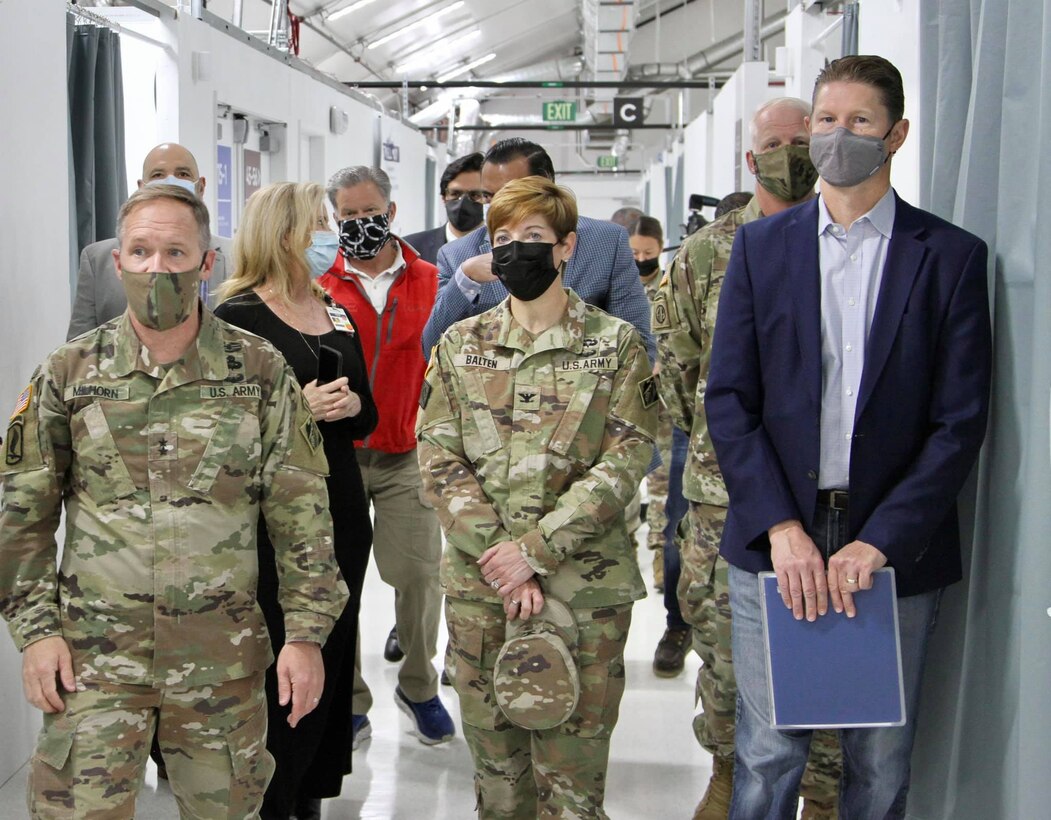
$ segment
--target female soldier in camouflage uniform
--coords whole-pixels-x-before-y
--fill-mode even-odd
[[[446,666],[460,699],[463,729],[474,760],[479,814],[484,818],[534,818],[538,816],[602,818],[609,743],[624,687],[623,655],[633,602],[646,594],[623,514],[650,461],[656,425],[656,387],[642,342],[632,326],[586,304],[562,284],[560,270],[575,248],[577,211],[571,193],[543,178],[530,177],[508,183],[494,199],[486,219],[494,250],[493,269],[512,295],[497,307],[452,326],[435,348],[422,393],[418,431],[424,487],[437,512],[449,542],[440,568],[450,637]],[[527,729],[509,719],[497,702],[501,683],[494,671],[508,628],[543,611],[546,595],[569,606],[577,637],[571,675],[579,679],[579,697],[567,719],[551,728]],[[563,706],[554,695],[549,704],[554,712]]]

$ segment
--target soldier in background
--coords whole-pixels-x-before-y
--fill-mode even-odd
[[[19,399],[7,430],[0,532],[0,610],[22,655],[26,699],[46,714],[27,788],[32,817],[132,816],[155,726],[181,815],[199,818],[255,817],[274,766],[265,746],[267,716],[262,676],[273,659],[264,620],[256,601],[256,529],[262,512],[279,561],[286,639],[277,661],[282,702],[291,704],[292,727],[318,703],[324,683],[320,647],[349,597],[333,557],[321,436],[298,386],[280,355],[267,342],[224,323],[200,306],[199,282],[212,272],[207,210],[195,195],[176,186],[144,186],[120,210],[114,264],[127,295],[127,312],[50,354]],[[55,537],[65,500],[66,538],[58,569]]]
[[[728,812],[733,780],[735,715],[737,690],[733,673],[727,563],[718,554],[728,501],[726,490],[708,434],[703,402],[720,289],[738,226],[781,211],[813,197],[817,175],[808,153],[809,138],[804,119],[811,112],[808,103],[795,98],[776,98],[759,107],[751,120],[752,150],[747,154],[748,167],[756,177],[755,195],[744,208],[730,211],[690,236],[682,246],[660,286],[653,308],[653,327],[658,343],[661,394],[677,426],[690,432],[690,445],[683,477],[683,492],[689,503],[685,538],[680,538],[681,572],[678,591],[684,619],[693,626],[693,647],[703,661],[696,681],[695,698],[702,710],[694,717],[694,731],[700,744],[713,755],[713,773],[707,791],[695,811],[695,820],[725,820]],[[842,765],[836,733],[816,731],[801,789],[804,800],[803,817],[809,820],[831,820],[837,816],[839,778]]]
[[[633,602],[646,594],[623,509],[641,481],[652,454],[658,396],[643,342],[634,327],[589,305],[563,286],[560,272],[576,246],[577,210],[571,193],[536,175],[506,183],[494,198],[486,219],[493,245],[493,268],[511,296],[492,309],[451,326],[436,347],[421,396],[418,427],[420,461],[426,493],[436,508],[448,541],[440,569],[450,638],[445,664],[460,699],[463,730],[474,760],[479,813],[482,818],[603,817],[609,743],[624,688],[624,653]],[[520,619],[545,622],[547,638],[514,655],[514,637],[524,628]],[[516,685],[538,688],[516,698]]]
[[[683,619],[677,596],[677,588],[680,575],[680,558],[675,536],[679,523],[686,511],[686,503],[682,493],[682,479],[688,442],[688,434],[675,426],[666,408],[661,404],[658,411],[658,446],[663,464],[647,476],[647,496],[646,519],[648,526],[648,547],[655,552],[653,560],[655,583],[660,569],[659,591],[663,594],[666,617],[666,628],[654,651],[653,672],[660,677],[673,677],[682,672],[691,641],[691,628]],[[648,299],[653,302],[661,277],[660,258],[664,245],[663,227],[655,217],[641,215],[629,230],[629,240]],[[659,365],[654,369],[659,379]]]

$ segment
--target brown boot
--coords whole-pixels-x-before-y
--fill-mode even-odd
[[[838,816],[838,806],[834,804],[830,805],[813,799],[804,798],[802,812],[800,816],[802,820],[837,820]]]
[[[734,760],[732,755],[726,756],[714,756],[713,761],[713,772],[705,794],[696,808],[692,820],[725,820],[728,816],[732,791]]]
[[[660,677],[674,677],[683,671],[685,658],[691,647],[692,631],[688,628],[677,631],[667,627],[656,648],[653,664],[654,673]]]

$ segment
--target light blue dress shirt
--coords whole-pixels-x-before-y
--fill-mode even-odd
[[[893,190],[889,189],[872,209],[847,228],[833,221],[822,197],[818,204],[818,233],[821,297],[822,392],[820,424],[819,489],[848,489],[850,457],[858,393],[861,383],[867,341],[877,302],[895,217],[896,207]]]

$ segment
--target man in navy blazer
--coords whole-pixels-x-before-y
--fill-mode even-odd
[[[835,60],[820,73],[815,87],[810,152],[821,177],[821,196],[813,201],[739,228],[721,295],[705,402],[712,441],[729,491],[729,511],[720,549],[730,568],[734,663],[739,691],[735,774],[731,818],[792,817],[811,733],[771,729],[757,572],[774,569],[784,603],[798,619],[817,620],[831,607],[852,617],[863,606],[873,570],[890,565],[896,574],[907,722],[900,728],[843,729],[844,764],[841,809],[845,817],[904,817],[923,663],[941,589],[962,577],[956,499],[978,456],[986,425],[991,364],[986,245],[976,237],[899,199],[890,186],[890,159],[907,137],[901,76],[884,58],[857,56]]]
[[[632,324],[637,328],[653,361],[655,353],[654,341],[650,329],[649,305],[625,231],[620,225],[579,216],[576,249],[569,261],[563,279],[565,286],[573,289],[584,301]],[[507,291],[491,270],[492,251],[485,224],[460,239],[442,246],[438,252],[439,292],[429,321],[424,329],[423,340],[426,357],[446,329],[457,321],[487,311],[507,297]],[[520,138],[510,138],[497,143],[487,152],[482,169],[482,187],[488,200],[505,184],[511,180],[533,175],[543,176],[554,181],[555,173],[550,157],[541,146]]]

